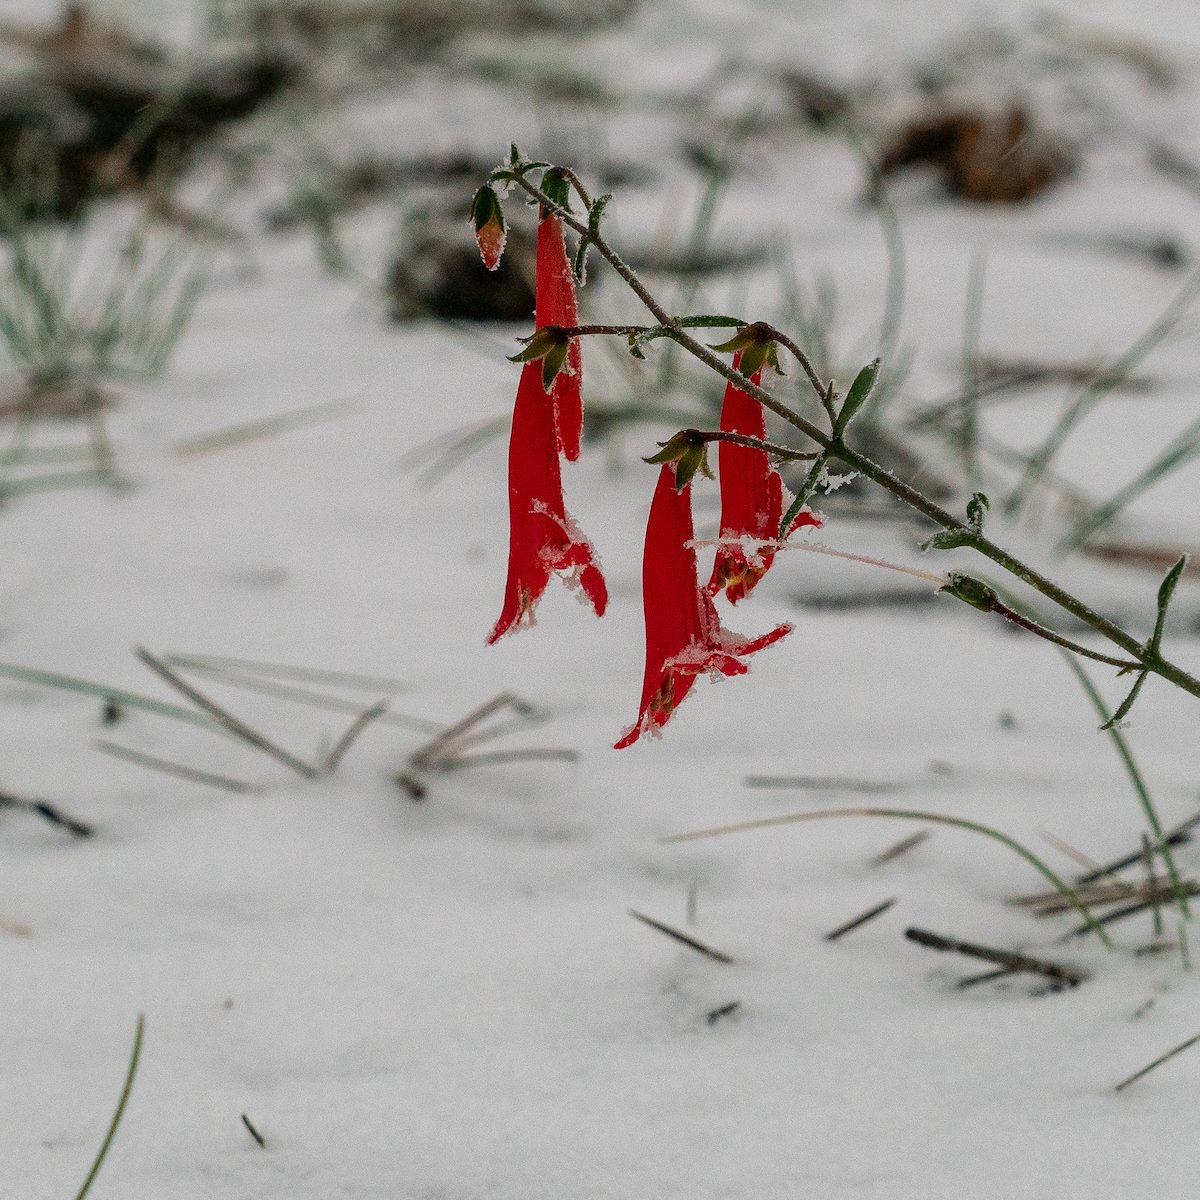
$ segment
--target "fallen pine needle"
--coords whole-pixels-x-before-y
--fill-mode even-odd
[[[628,915],[714,961],[729,964],[734,961],[731,957],[672,927],[634,910],[628,909]]]
[[[1157,1058],[1116,1085],[1114,1091],[1119,1092],[1136,1082],[1155,1069],[1200,1041],[1200,1034],[1197,1034]]]

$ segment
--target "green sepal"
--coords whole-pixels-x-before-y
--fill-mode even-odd
[[[974,608],[984,612],[989,612],[995,609],[998,599],[997,594],[992,587],[973,577],[959,573],[952,573],[947,583],[938,590],[952,595]]]
[[[517,339],[524,343],[524,349],[512,356],[508,356],[508,361],[523,363],[538,360],[542,360],[542,379],[544,390],[549,391],[566,362],[570,340],[561,326],[546,326],[537,330],[529,338]]]
[[[628,348],[630,355],[641,361],[645,361],[646,357],[641,345],[641,341],[636,333],[632,333],[628,335]]]
[[[834,432],[836,436],[840,437],[869,398],[877,380],[881,361],[877,358],[860,370],[852,384],[837,416]]]
[[[540,185],[540,189],[549,200],[558,207],[569,211],[570,184],[565,175],[555,168],[551,167],[543,175]],[[547,215],[543,213],[542,218]]]
[[[762,340],[757,327],[753,324],[749,324],[740,327],[731,338],[721,344],[710,344],[710,348],[718,352],[729,353],[743,351],[757,344]]]
[[[498,221],[501,229],[505,229],[505,219],[498,195],[490,185],[484,185],[478,189],[472,201],[471,218],[477,233],[483,229],[494,220]]]
[[[710,479],[714,478],[707,463],[707,442],[699,430],[687,429],[678,432],[665,442],[659,444],[661,448],[658,453],[642,460],[650,464],[675,463],[675,488],[678,493],[690,483],[698,470]]]

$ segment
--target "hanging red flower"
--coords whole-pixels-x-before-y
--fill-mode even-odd
[[[641,705],[637,721],[614,746],[624,749],[644,734],[658,731],[689,692],[697,675],[703,672],[729,676],[747,673],[742,658],[779,640],[793,628],[787,623],[757,638],[748,639],[722,628],[710,594],[699,587],[692,516],[690,483],[677,491],[674,464],[663,463],[648,518],[643,565],[643,596],[646,632],[646,662]]]
[[[537,233],[535,307],[535,327],[542,328],[548,326],[571,328],[579,325],[573,270],[567,254],[561,219],[553,213],[543,212],[540,216]],[[565,366],[558,374],[551,389],[554,405],[557,448],[569,462],[579,458],[583,415],[581,387],[582,383],[581,352],[578,337],[569,340]]]
[[[724,589],[729,600],[734,603],[746,597],[774,562],[774,551],[763,548],[778,541],[783,513],[782,478],[770,463],[767,451],[724,441],[720,442],[718,458],[722,510],[718,545],[712,575],[706,589],[711,596]],[[721,415],[720,430],[763,440],[767,434],[762,404],[730,382],[726,386]],[[787,533],[804,526],[821,526],[821,518],[806,509],[801,511]],[[762,365],[749,377],[755,385],[761,381]],[[741,366],[742,352],[736,352],[732,361],[735,369]]]
[[[565,511],[562,488],[553,402],[542,383],[542,362],[531,361],[524,363],[515,402],[509,448],[509,491],[510,537],[508,576],[502,612],[488,639],[489,645],[520,624],[533,624],[534,609],[552,574],[561,572],[569,586],[579,588],[600,616],[608,604],[606,586],[592,547]]]

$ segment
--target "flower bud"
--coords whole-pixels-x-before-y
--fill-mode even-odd
[[[475,227],[475,235],[485,267],[490,271],[495,271],[499,265],[506,241],[507,231],[498,195],[491,186],[485,185],[476,192],[472,206],[471,219]]]

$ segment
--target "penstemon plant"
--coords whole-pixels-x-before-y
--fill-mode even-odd
[[[976,492],[961,519],[848,443],[850,426],[869,398],[879,370],[878,360],[862,368],[843,397],[788,335],[766,323],[720,314],[672,316],[607,241],[600,227],[609,196],[593,199],[572,169],[524,159],[516,147],[475,196],[472,215],[484,263],[495,270],[506,234],[501,193],[524,193],[538,212],[535,330],[512,360],[523,363],[509,448],[510,559],[503,609],[489,642],[532,620],[533,611],[552,574],[580,589],[601,616],[608,596],[594,551],[565,510],[559,457],[578,458],[581,426],[582,338],[596,336],[621,337],[638,359],[656,339],[672,341],[727,381],[719,430],[682,429],[645,460],[660,467],[647,525],[643,572],[647,662],[638,719],[615,744],[619,749],[662,729],[699,674],[745,674],[744,658],[788,634],[788,624],[756,637],[743,637],[723,628],[712,598],[722,590],[734,604],[750,594],[795,530],[822,524],[807,505],[832,463],[841,463],[881,487],[939,527],[925,545],[932,550],[970,548],[1097,632],[1119,653],[1101,652],[1063,637],[1023,613],[986,582],[959,571],[927,575],[941,590],[983,612],[995,614],[1060,647],[1132,676],[1134,685],[1108,724],[1124,719],[1151,674],[1200,699],[1200,680],[1166,658],[1161,647],[1166,612],[1187,560],[1177,562],[1160,585],[1154,634],[1144,643],[996,543],[983,532],[988,499]],[[620,276],[655,320],[647,324],[579,324],[574,287],[585,282],[587,253],[593,248]],[[708,475],[707,448],[718,442],[722,516],[711,578],[700,584],[691,514],[691,487],[697,473]],[[819,400],[829,428],[813,423],[761,385],[764,367],[777,367],[780,349],[794,357]],[[784,510],[784,488],[771,460],[806,461],[812,463],[800,490]],[[776,413],[804,440],[796,447],[767,442],[763,409]],[[734,335],[714,346],[702,343],[692,330],[731,329]],[[565,227],[580,237],[573,263],[567,259]],[[572,192],[584,208],[581,217],[570,206]]]

